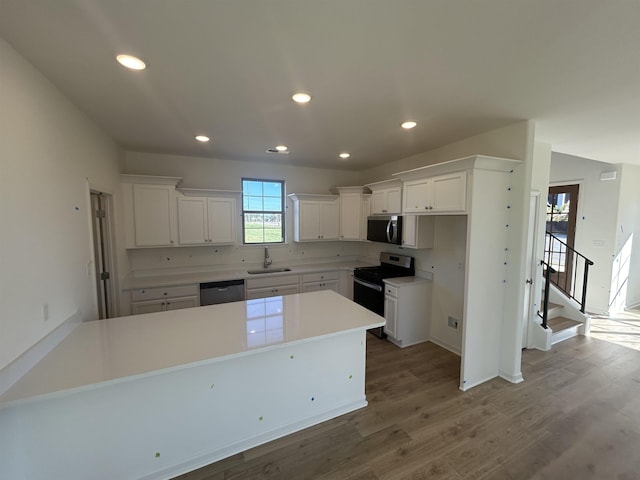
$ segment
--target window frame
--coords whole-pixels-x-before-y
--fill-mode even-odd
[[[242,246],[271,245],[286,244],[286,185],[284,180],[247,177],[241,177],[242,208]],[[279,212],[260,210],[245,210],[244,205],[245,196],[244,185],[244,181],[267,183],[279,183],[281,186],[281,209]],[[245,214],[255,214],[281,214],[281,223],[282,241],[274,242],[247,243],[246,237]],[[264,190],[262,197],[264,200]]]

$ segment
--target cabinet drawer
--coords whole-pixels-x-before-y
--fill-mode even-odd
[[[398,291],[397,287],[396,287],[389,285],[385,285],[385,294],[386,296],[390,296],[396,298],[397,298]]]
[[[269,274],[265,274],[259,278],[251,278],[246,280],[246,285],[247,289],[258,288],[270,287],[274,286],[293,285],[297,285],[299,282],[299,275],[266,276],[264,276]]]
[[[323,272],[303,274],[303,283],[312,282],[316,282],[332,280],[339,280],[339,271],[329,271],[327,272]]]
[[[198,296],[198,285],[191,285],[178,286],[142,289],[131,291],[131,301],[140,301],[166,298],[169,297],[177,297]]]

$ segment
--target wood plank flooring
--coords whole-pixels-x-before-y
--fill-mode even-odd
[[[640,352],[601,340],[580,336],[562,342],[548,352],[533,350],[523,351],[523,373],[526,380],[516,386],[498,378],[463,393],[458,389],[459,357],[431,343],[400,349],[390,343],[368,335],[367,389],[368,407],[228,458],[177,478],[182,480],[281,479],[346,479],[350,480],[409,479],[457,480],[478,479],[520,480],[525,479],[606,479],[627,480],[640,479]]]

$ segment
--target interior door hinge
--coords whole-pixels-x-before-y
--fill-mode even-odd
[[[105,210],[99,209],[101,210],[96,210],[95,215],[96,213],[96,218],[104,218],[106,217],[106,213]]]
[[[100,279],[102,280],[106,280],[110,279],[110,273],[108,272],[102,272],[100,275]]]

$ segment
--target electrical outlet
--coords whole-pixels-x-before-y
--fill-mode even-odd
[[[45,322],[49,320],[49,307],[48,303],[44,303],[42,306],[42,313],[43,321],[45,321]]]
[[[452,328],[457,329],[458,327],[458,321],[456,318],[449,316],[448,319],[448,326]]]

